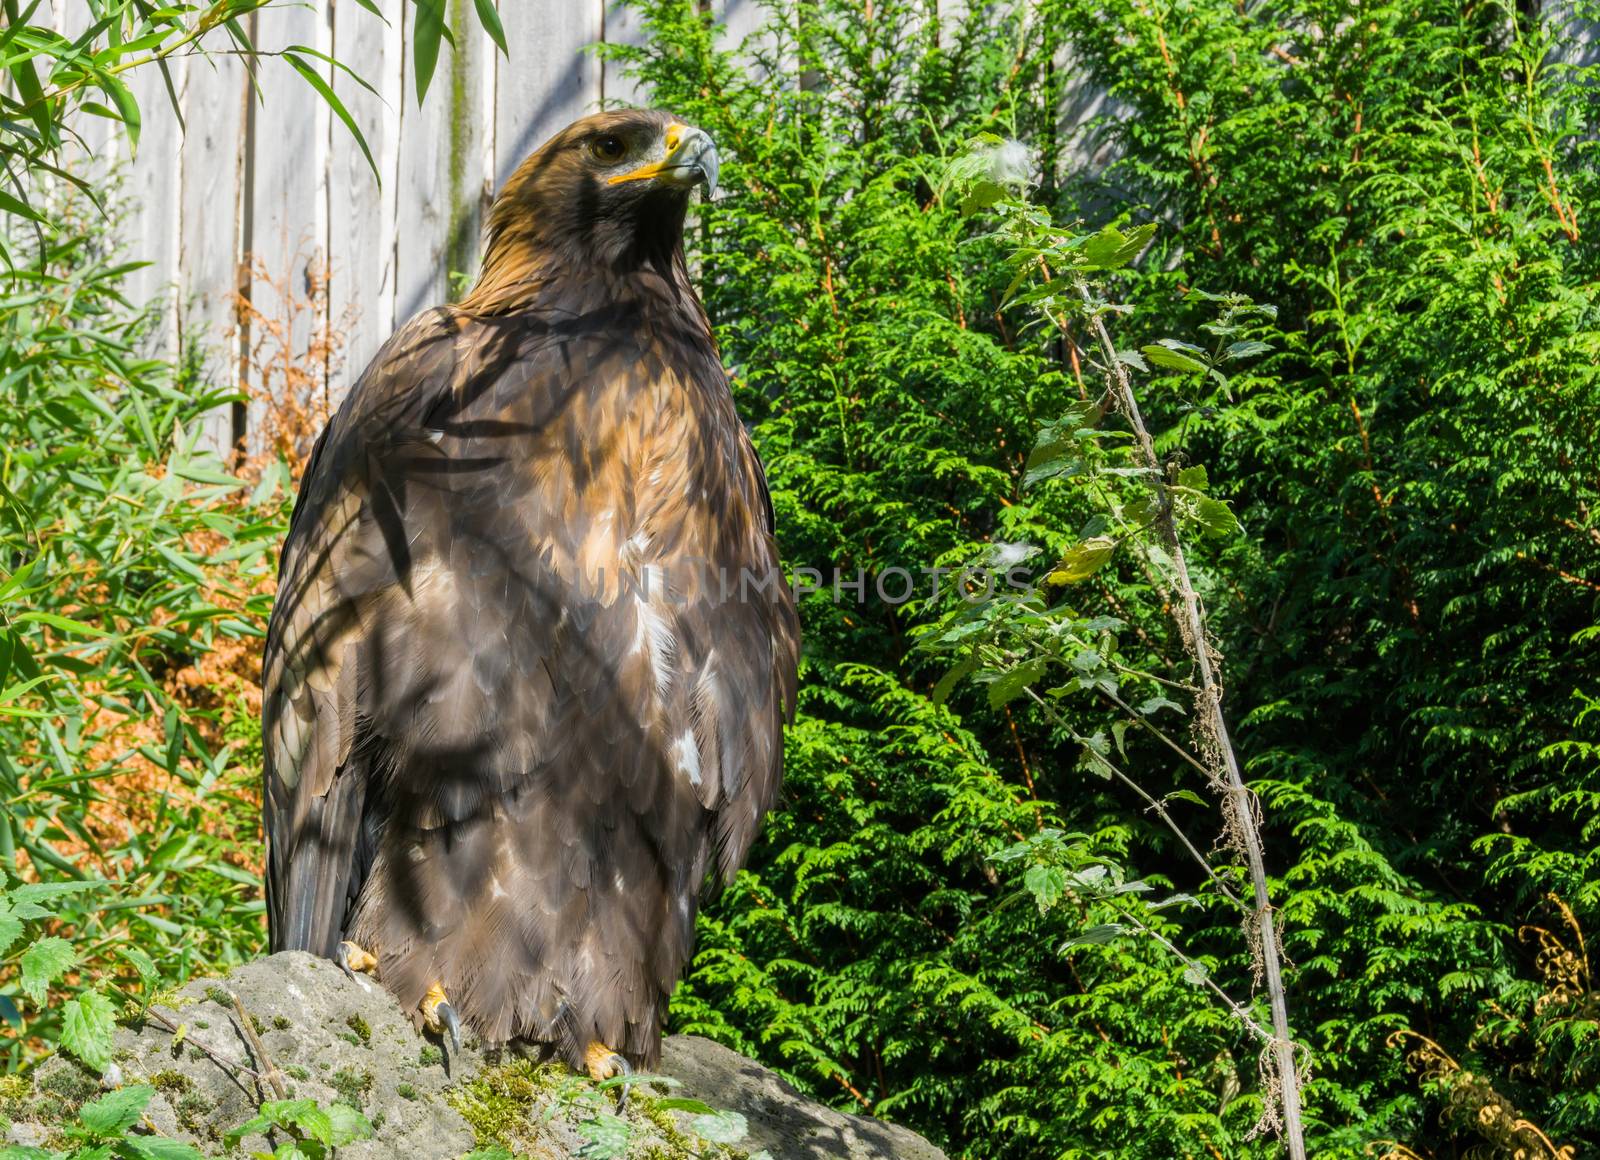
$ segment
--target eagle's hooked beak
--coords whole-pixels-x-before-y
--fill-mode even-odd
[[[635,170],[610,177],[609,184],[654,178],[673,186],[690,187],[701,182],[705,183],[708,197],[715,195],[718,186],[719,162],[715,146],[708,134],[694,127],[673,121],[666,129],[664,139],[666,153],[661,160],[649,163]]]

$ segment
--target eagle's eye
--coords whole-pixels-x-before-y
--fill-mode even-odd
[[[598,161],[606,165],[614,164],[622,160],[626,153],[626,146],[619,136],[604,134],[592,138],[589,144],[590,153]]]

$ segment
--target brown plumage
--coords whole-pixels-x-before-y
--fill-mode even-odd
[[[387,341],[319,439],[302,483],[283,557],[264,661],[268,902],[272,947],[331,955],[345,938],[376,954],[381,982],[413,1013],[438,983],[457,1013],[490,1044],[517,1038],[549,1043],[575,1067],[596,1040],[645,1068],[655,1064],[666,1002],[690,953],[699,892],[709,875],[725,882],[740,865],[779,786],[782,724],[792,710],[799,634],[790,592],[780,577],[763,471],[734,409],[727,378],[683,262],[682,225],[691,185],[716,173],[707,139],[659,112],[626,111],[581,119],[532,155],[506,184],[492,209],[481,281],[460,305],[422,312]]]

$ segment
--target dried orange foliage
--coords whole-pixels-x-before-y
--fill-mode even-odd
[[[244,389],[249,397],[249,426],[238,469],[243,478],[256,479],[264,467],[282,458],[297,481],[315,440],[333,412],[332,383],[343,367],[346,336],[357,316],[351,304],[336,318],[331,314],[329,265],[320,255],[295,254],[289,272],[279,276],[267,270],[259,258],[251,258],[252,294],[235,296],[238,346],[245,352],[240,371]]]

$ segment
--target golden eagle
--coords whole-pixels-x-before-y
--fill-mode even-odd
[[[461,303],[419,313],[386,342],[319,438],[305,472],[283,553],[264,659],[265,825],[269,848],[267,890],[271,948],[307,950],[374,973],[422,1025],[457,1036],[464,1023],[489,1044],[533,1040],[600,1078],[656,1062],[667,1000],[690,954],[700,891],[709,874],[724,882],[739,868],[779,787],[783,723],[793,711],[799,637],[791,592],[778,569],[770,496],[684,260],[681,233],[692,187],[716,182],[717,156],[709,137],[661,112],[634,110],[589,116],[562,131],[519,166],[491,207],[481,279]]]

